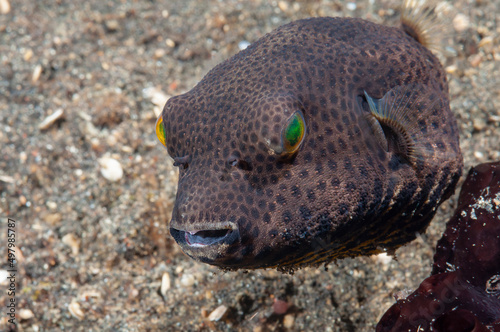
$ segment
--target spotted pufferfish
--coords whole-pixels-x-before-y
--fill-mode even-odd
[[[425,230],[440,204],[453,193],[463,167],[456,122],[450,109],[446,75],[438,59],[431,51],[434,40],[430,31],[437,12],[425,1],[405,0],[400,27],[387,27],[357,18],[313,18],[296,21],[278,28],[211,70],[192,90],[169,99],[157,120],[156,133],[179,169],[178,189],[169,232],[185,253],[196,260],[230,270],[274,267],[286,271],[301,267],[328,263],[336,259],[392,251],[414,239],[417,233]]]

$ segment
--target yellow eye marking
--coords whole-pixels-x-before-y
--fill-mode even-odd
[[[166,134],[165,129],[162,118],[161,114],[160,114],[156,122],[156,133],[157,137],[162,144],[162,145],[166,147]]]
[[[284,152],[290,154],[296,152],[300,146],[305,136],[306,128],[304,119],[303,115],[301,111],[296,111],[290,118],[287,124],[284,128],[282,134],[282,141]]]

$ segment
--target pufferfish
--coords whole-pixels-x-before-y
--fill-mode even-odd
[[[425,230],[440,204],[453,193],[463,167],[456,122],[450,109],[446,75],[438,59],[429,49],[434,40],[428,30],[437,13],[423,1],[408,0],[404,4],[400,27],[387,27],[357,18],[313,18],[296,21],[278,28],[211,70],[192,90],[168,100],[156,124],[157,136],[179,168],[178,189],[169,232],[186,254],[195,259],[227,270],[269,268],[290,271],[299,267],[326,264],[336,259],[393,251]]]

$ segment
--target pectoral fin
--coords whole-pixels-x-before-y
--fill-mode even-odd
[[[365,90],[364,94],[369,108],[368,122],[376,139],[386,151],[391,152],[410,162],[420,159],[425,153],[418,141],[418,136],[420,132],[418,125],[418,119],[438,100],[437,96],[431,97],[421,84],[413,84],[408,86],[397,86],[385,94],[383,98],[379,99],[372,98]]]

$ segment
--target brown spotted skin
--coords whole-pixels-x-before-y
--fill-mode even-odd
[[[359,19],[341,18],[314,18],[294,22],[279,28],[213,69],[188,93],[169,99],[163,111],[168,152],[180,166],[178,191],[171,224],[171,233],[187,254],[198,260],[227,269],[277,267],[286,271],[297,267],[327,263],[335,259],[392,250],[415,238],[415,233],[425,230],[439,204],[452,194],[462,169],[462,158],[459,148],[457,127],[449,106],[447,81],[442,66],[432,53],[399,29],[382,26]],[[426,151],[415,163],[410,162],[377,144],[362,114],[368,112],[363,102],[364,90],[373,98],[381,98],[395,86],[423,85],[422,98],[437,101],[428,107],[415,107],[410,115],[417,119],[413,128],[417,142]],[[292,158],[278,158],[268,147],[277,142],[284,121],[295,109],[303,112],[307,129],[303,144]],[[184,232],[195,232],[232,226],[234,236],[220,243],[199,248],[186,244]]]

